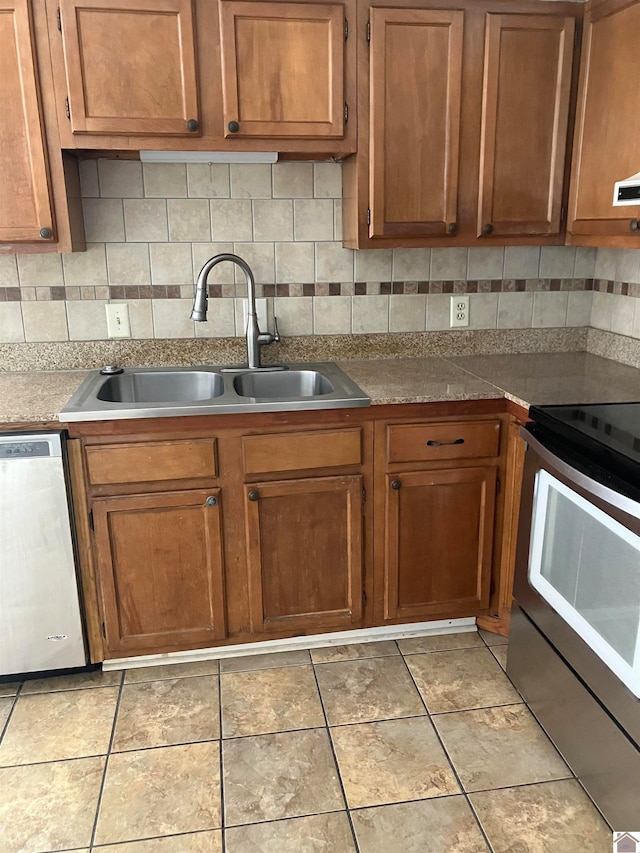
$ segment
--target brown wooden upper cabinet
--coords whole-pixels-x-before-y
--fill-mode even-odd
[[[344,165],[344,244],[350,247],[562,243],[566,153],[572,89],[575,19],[581,15],[572,4],[536,2],[460,2],[454,10],[438,0],[412,3],[410,9],[400,0],[388,0],[379,6],[375,1],[363,12],[361,40],[368,45],[368,78],[365,63],[361,61],[358,154]]]
[[[345,112],[344,63],[346,28],[345,6],[341,3],[303,3],[220,0],[220,16],[222,79],[224,106],[224,132],[226,137],[340,137],[344,135]]]
[[[39,100],[38,75],[28,0],[0,0],[0,111],[1,116],[0,127],[0,243],[55,242],[55,228],[50,189],[44,127]]]
[[[60,0],[59,9],[68,95],[67,109],[73,134],[126,134],[150,136],[192,136],[200,132],[193,9],[191,0],[119,0],[115,4],[100,0]]]
[[[640,91],[635,81],[640,30],[640,2],[636,0],[606,0],[586,10],[574,151],[568,227],[570,242],[579,245],[615,246],[640,248],[640,205],[613,207],[614,184],[640,172]]]

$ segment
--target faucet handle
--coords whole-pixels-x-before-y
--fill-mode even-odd
[[[280,342],[281,338],[279,333],[277,321],[277,318],[274,314],[273,319],[273,341],[276,342]]]

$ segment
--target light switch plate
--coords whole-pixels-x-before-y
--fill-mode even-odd
[[[127,303],[119,303],[111,304],[105,305],[107,322],[107,330],[109,338],[124,338],[131,337],[131,332],[129,314],[129,309]]]
[[[468,327],[469,323],[469,296],[465,294],[456,294],[451,297],[450,308],[450,327]]]

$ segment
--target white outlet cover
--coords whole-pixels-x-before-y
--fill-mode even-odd
[[[107,333],[110,338],[126,338],[131,337],[131,333],[129,313],[129,306],[125,303],[110,303],[105,306],[107,322]]]
[[[450,309],[450,327],[468,327],[469,323],[469,296],[466,294],[455,294],[451,296]]]

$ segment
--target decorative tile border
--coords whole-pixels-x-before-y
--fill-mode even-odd
[[[631,283],[601,279],[593,279],[593,291],[618,295],[629,296],[635,298],[640,298],[640,284],[636,283]]]

